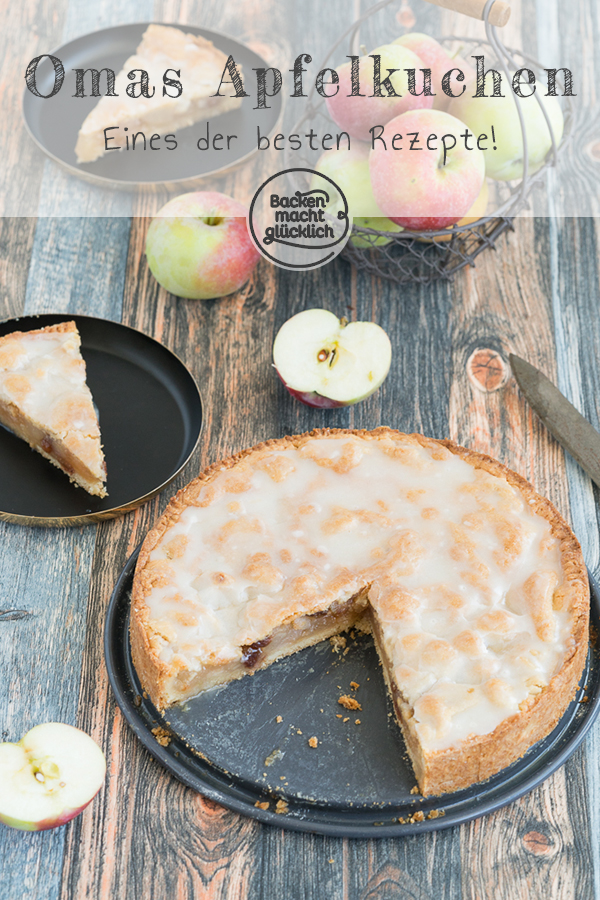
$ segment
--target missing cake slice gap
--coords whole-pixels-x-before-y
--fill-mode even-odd
[[[587,653],[589,590],[579,544],[552,505],[538,495],[528,483],[496,461],[453,444],[381,428],[371,432],[326,430],[270,441],[214,465],[177,495],[142,545],[132,592],[131,655],[142,684],[159,710],[211,686],[232,680],[351,627],[354,622],[370,623],[396,713],[422,794],[433,795],[463,789],[502,770],[553,729],[574,695]]]
[[[75,322],[71,321],[26,332],[17,331],[0,338],[0,422],[67,475],[72,482],[96,497],[106,497],[106,467],[102,448],[99,424],[91,393],[86,381],[86,366],[81,354],[81,340]]]

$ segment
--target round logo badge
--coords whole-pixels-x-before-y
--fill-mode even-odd
[[[329,177],[319,172],[305,168],[294,168],[281,171],[267,179],[255,193],[249,211],[249,228],[253,241],[262,255],[280,267],[296,270],[307,270],[317,268],[333,260],[342,250],[350,234],[351,222],[348,212],[348,203],[340,187]]]

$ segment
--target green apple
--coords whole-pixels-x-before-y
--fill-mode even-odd
[[[518,98],[503,79],[504,97],[474,97],[477,82],[471,81],[462,97],[452,100],[447,112],[463,121],[474,134],[476,138],[483,134],[489,135],[485,151],[486,175],[496,180],[509,181],[523,177],[524,148],[521,125],[517,109],[518,102],[523,114],[528,147],[529,175],[541,168],[552,145],[551,135],[537,97]],[[542,96],[538,88],[538,95],[548,115],[558,146],[563,136],[564,119],[558,98]],[[486,93],[492,94],[492,83],[490,75],[486,80]],[[492,139],[492,125],[494,129],[495,143]]]
[[[354,141],[349,149],[329,150],[323,153],[316,165],[316,170],[331,178],[341,189],[348,203],[349,213],[353,218],[355,225],[383,232],[394,233],[401,231],[401,227],[384,216],[373,195],[369,166],[369,143]],[[384,235],[376,237],[354,235],[351,240],[356,247],[384,246],[392,239]],[[342,205],[336,191],[331,198],[331,208],[336,209]],[[314,178],[311,187],[322,186],[322,181],[318,186]]]

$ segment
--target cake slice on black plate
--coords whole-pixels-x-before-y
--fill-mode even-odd
[[[101,442],[100,429],[90,390],[86,382],[86,367],[80,351],[80,335],[74,322],[66,322],[27,332],[14,332],[0,338],[0,422],[70,477],[71,481],[98,497],[106,497],[106,468]]]

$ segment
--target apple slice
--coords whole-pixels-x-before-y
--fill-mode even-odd
[[[371,322],[346,322],[327,310],[316,308],[303,311],[286,321],[277,334],[273,348],[274,366],[289,392],[300,401],[310,406],[322,408],[334,408],[353,404],[366,398],[378,389],[388,374],[391,361],[391,346],[388,336],[380,326]]]
[[[100,788],[105,778],[106,764],[104,755],[92,738],[75,727],[60,723],[46,723],[33,728],[17,743],[0,743],[0,821],[14,828],[29,831],[47,830],[64,824],[79,814],[89,804]]]

